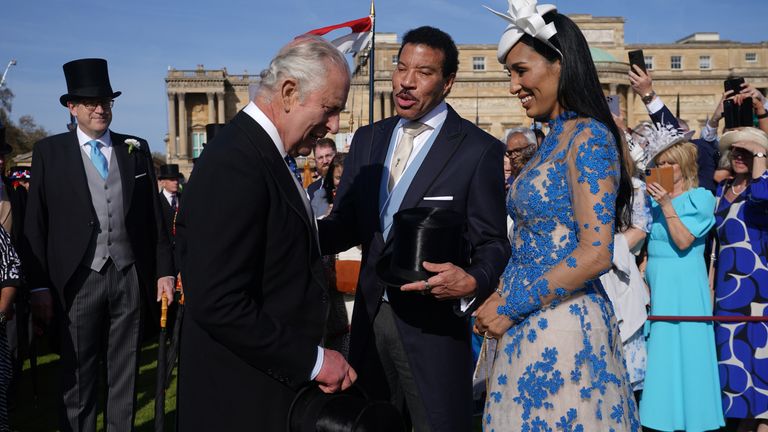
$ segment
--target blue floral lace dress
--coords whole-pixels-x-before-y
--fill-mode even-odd
[[[498,309],[516,322],[499,341],[491,375],[483,423],[485,431],[635,431],[640,429],[637,410],[629,384],[617,325],[612,308],[597,278],[611,262],[616,192],[619,175],[619,159],[613,136],[602,123],[567,112],[550,122],[551,130],[539,151],[523,170],[514,183],[507,202],[508,211],[516,223],[511,257],[503,275],[503,290],[506,304]]]

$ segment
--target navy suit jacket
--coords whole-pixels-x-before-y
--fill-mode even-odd
[[[472,306],[478,307],[496,287],[510,254],[507,237],[503,167],[503,144],[461,117],[449,106],[446,120],[404,197],[400,209],[442,206],[466,215],[466,239],[471,248],[471,263],[465,270],[477,280],[477,296]],[[353,140],[331,214],[318,222],[321,246],[324,254],[332,254],[362,243],[363,252],[352,325],[350,362],[360,374],[360,382],[373,397],[382,398],[381,385],[374,385],[376,372],[382,368],[369,358],[374,338],[371,324],[377,313],[385,287],[376,275],[375,265],[393,241],[383,239],[379,214],[379,194],[386,154],[399,117],[392,117],[357,130]],[[448,431],[471,430],[471,379],[472,363],[468,316],[455,313],[456,301],[438,301],[431,297],[389,288],[387,292],[397,326],[433,430]],[[451,201],[424,200],[425,196],[453,196]]]
[[[715,195],[717,186],[714,180],[714,173],[717,168],[720,157],[720,153],[716,142],[711,142],[700,139],[695,139],[691,141],[698,148],[699,185],[707,189]],[[665,104],[662,109],[655,113],[649,115],[654,123],[669,124],[676,128],[680,127],[679,123],[675,117]]]

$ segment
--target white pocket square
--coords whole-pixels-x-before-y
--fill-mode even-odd
[[[453,200],[453,196],[434,196],[432,197],[424,197],[423,200],[428,201],[451,201]]]
[[[140,174],[135,176],[135,179],[138,179],[139,178],[147,175],[146,171],[145,173]]]

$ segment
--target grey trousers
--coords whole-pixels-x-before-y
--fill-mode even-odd
[[[383,301],[373,323],[377,351],[391,394],[391,403],[402,412],[407,407],[414,432],[427,432],[431,430],[426,416],[426,412],[416,383],[409,364],[407,354],[404,349],[390,304]]]
[[[106,378],[107,398],[104,423],[106,431],[133,431],[136,397],[135,393],[140,336],[140,292],[137,274],[133,264],[120,272],[110,260],[99,273],[84,267],[80,267],[67,288],[65,321],[62,325],[61,352],[61,371],[62,401],[61,430],[68,432],[95,432],[97,389],[100,373],[100,360],[106,364]]]

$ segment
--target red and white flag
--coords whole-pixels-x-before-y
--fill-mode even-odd
[[[352,32],[344,36],[338,38],[331,41],[339,50],[345,54],[356,54],[365,48],[371,40],[372,34],[372,20],[370,16],[338,24],[312,30],[306,33],[321,36],[326,34],[334,30],[346,27],[350,28]]]

